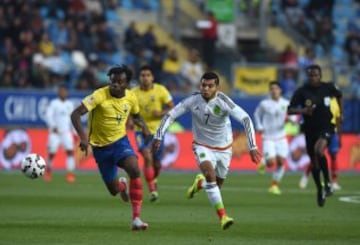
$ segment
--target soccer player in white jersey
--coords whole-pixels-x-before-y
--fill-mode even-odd
[[[260,168],[276,166],[276,170],[273,172],[271,185],[269,189],[269,193],[280,195],[281,191],[279,187],[279,184],[285,172],[285,167],[284,165],[289,152],[288,142],[286,136],[285,129],[285,125],[287,114],[287,108],[289,104],[289,101],[282,97],[280,85],[278,82],[274,81],[269,84],[270,97],[261,101],[255,110],[254,117],[257,131],[262,134],[262,149],[265,160],[261,163]]]
[[[44,181],[50,181],[52,177],[52,165],[54,157],[57,152],[60,145],[61,144],[66,152],[67,157],[66,162],[66,168],[67,172],[66,176],[66,180],[70,183],[75,181],[75,177],[73,172],[75,168],[74,149],[74,138],[72,126],[70,116],[74,108],[73,103],[67,99],[68,94],[68,90],[64,85],[60,85],[58,89],[58,97],[52,100],[51,100],[46,112],[46,121],[49,131],[47,147],[48,145],[48,153],[47,168],[44,177]]]
[[[233,139],[232,128],[229,116],[233,117],[243,125],[247,136],[251,159],[254,163],[258,163],[261,157],[256,144],[253,124],[248,114],[223,93],[219,91],[219,79],[216,73],[208,72],[201,77],[200,91],[188,97],[178,104],[165,115],[154,137],[153,144],[153,150],[156,151],[159,147],[166,131],[170,124],[178,117],[188,111],[190,111],[192,116],[192,131],[194,139],[192,146],[197,162],[202,174],[197,175],[193,184],[189,189],[186,195],[188,199],[192,198],[200,189],[204,188],[210,202],[215,209],[220,220],[222,229],[227,229],[234,223],[234,219],[227,216],[222,199],[220,189],[227,175],[232,155],[232,145]]]

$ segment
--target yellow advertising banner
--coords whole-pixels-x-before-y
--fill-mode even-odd
[[[250,95],[262,95],[268,92],[268,84],[272,81],[277,79],[277,67],[237,67],[235,70],[235,75],[234,88],[246,93]]]

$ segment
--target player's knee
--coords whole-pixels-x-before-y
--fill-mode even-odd
[[[140,170],[138,166],[136,165],[135,166],[131,166],[129,169],[128,167],[127,174],[130,176],[128,177],[132,179],[140,177]]]
[[[115,196],[117,195],[118,191],[118,189],[115,183],[115,182],[113,183],[107,183],[106,185],[108,190],[110,194],[110,195]]]

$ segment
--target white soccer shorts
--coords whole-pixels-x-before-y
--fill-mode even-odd
[[[217,177],[224,179],[225,179],[228,173],[231,160],[232,156],[232,149],[231,147],[225,150],[214,150],[197,144],[193,144],[193,151],[195,155],[198,165],[205,161],[210,161],[215,171]]]
[[[48,149],[49,153],[56,153],[60,144],[62,144],[63,148],[67,151],[74,150],[74,140],[72,132],[66,132],[59,134],[58,134],[51,132],[48,137]]]
[[[265,160],[271,159],[277,157],[281,157],[285,159],[288,157],[289,151],[289,145],[287,140],[284,136],[284,138],[273,140],[267,139],[263,139],[263,149],[262,149]]]

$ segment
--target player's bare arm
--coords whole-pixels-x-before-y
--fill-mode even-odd
[[[150,137],[150,135],[151,135],[149,130],[145,122],[141,116],[139,115],[141,114],[133,114],[132,117],[133,121],[136,125],[142,129],[142,133],[144,136],[147,141]]]
[[[87,136],[82,126],[81,120],[81,116],[87,113],[88,111],[86,107],[82,104],[76,108],[72,113],[71,116],[71,120],[74,127],[76,131],[80,138],[80,142],[79,146],[82,152],[83,151],[87,156],[88,150],[88,141]]]

